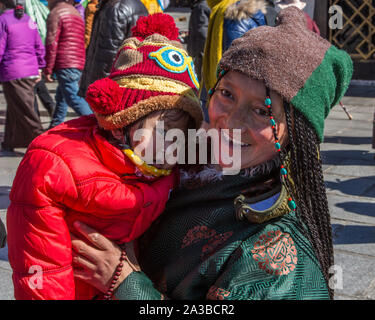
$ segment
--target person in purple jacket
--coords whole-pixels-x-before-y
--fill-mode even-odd
[[[26,148],[33,139],[44,131],[39,118],[34,107],[34,101],[35,97],[34,88],[35,84],[40,78],[40,71],[45,65],[44,54],[45,56],[45,49],[43,45],[35,23],[31,19],[24,11],[23,7],[19,5],[16,6],[13,0],[0,0],[0,10],[4,12],[0,16],[0,81],[3,86],[3,90],[7,105],[4,140],[1,145],[3,151],[14,151],[14,148]]]

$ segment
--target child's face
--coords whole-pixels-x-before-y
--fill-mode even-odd
[[[176,148],[168,148],[171,145],[176,142],[177,137],[172,141],[165,141],[165,135],[169,129],[178,129],[182,131],[187,139],[187,132],[191,118],[187,113],[181,110],[167,110],[165,111],[156,111],[139,120],[130,126],[128,129],[129,144],[134,151],[138,147],[146,151],[138,155],[144,157],[145,157],[147,149],[152,147],[152,155],[153,161],[148,163],[160,169],[170,169],[174,167],[174,164],[169,164],[166,158],[168,157],[168,153],[172,149],[174,150],[174,156],[176,156]],[[145,131],[138,131],[137,135],[141,132],[146,132],[147,134],[141,134],[137,137],[135,134],[138,129],[145,129]],[[161,159],[161,164],[156,164],[156,159]]]

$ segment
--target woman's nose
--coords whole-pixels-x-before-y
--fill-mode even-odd
[[[234,110],[228,115],[226,123],[226,127],[229,129],[237,129],[242,131],[240,132],[244,132],[246,130],[247,124],[246,122],[248,118],[248,115],[244,111],[242,107],[241,107]]]

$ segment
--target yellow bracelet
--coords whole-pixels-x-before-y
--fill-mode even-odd
[[[141,172],[147,175],[151,175],[155,177],[166,176],[168,176],[171,172],[171,170],[163,169],[159,169],[153,166],[149,165],[138,156],[135,154],[133,150],[129,149],[125,149],[121,151],[123,151],[125,155],[127,155],[130,160],[141,170]]]

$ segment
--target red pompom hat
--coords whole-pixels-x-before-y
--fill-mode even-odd
[[[86,99],[97,118],[100,126],[108,130],[120,128],[128,125],[154,111],[173,109],[181,109],[190,114],[196,123],[196,127],[199,128],[203,119],[203,115],[198,97],[199,84],[196,76],[192,59],[183,48],[178,39],[178,30],[173,19],[169,14],[157,13],[149,16],[139,18],[136,26],[132,28],[132,37],[124,41],[117,54],[109,77],[98,80],[88,87]]]

